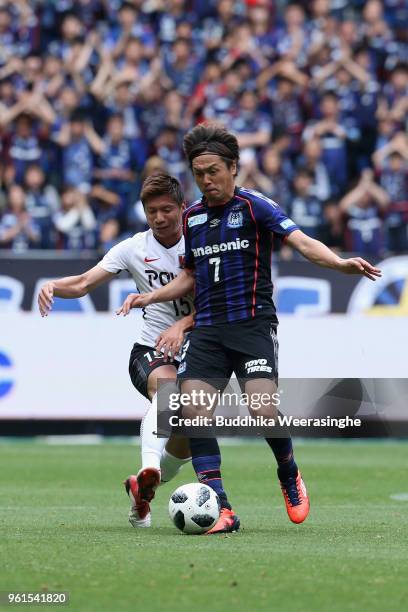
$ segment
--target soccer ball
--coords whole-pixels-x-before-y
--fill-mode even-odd
[[[187,534],[201,534],[206,532],[212,528],[218,519],[220,514],[220,502],[218,497],[214,490],[205,484],[195,483],[189,483],[181,486],[174,491],[169,501],[169,514],[176,527]]]

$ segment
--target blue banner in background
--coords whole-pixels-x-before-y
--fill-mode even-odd
[[[408,316],[408,255],[400,255],[376,263],[383,271],[383,277],[374,282],[358,276],[349,276],[311,264],[305,260],[279,261],[274,257],[273,274],[274,288],[274,298],[279,314],[307,316],[321,316],[331,313],[363,313],[377,315]],[[0,254],[0,312],[36,311],[36,298],[40,285],[50,279],[80,274],[94,266],[100,260],[95,258],[38,258],[34,255],[27,259],[5,257]],[[78,300],[55,300],[54,312],[76,312],[113,311],[120,305],[127,294],[135,290],[134,282],[125,272],[108,285],[99,287],[90,295]]]

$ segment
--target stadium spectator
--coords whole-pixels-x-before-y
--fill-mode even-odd
[[[400,132],[387,144],[381,149],[377,151],[373,157],[374,163],[379,176],[379,182],[390,198],[391,202],[385,218],[386,241],[386,245],[389,250],[393,252],[401,252],[408,251],[408,143],[406,135]]]
[[[86,122],[84,114],[79,111],[75,111],[68,122],[62,128],[56,139],[62,150],[63,182],[65,185],[78,188],[82,193],[89,193],[91,187],[93,167],[94,163],[93,154],[98,152],[98,147],[100,140],[90,124]]]
[[[276,77],[271,80],[267,89],[267,95],[271,104],[271,115],[273,127],[275,131],[287,132],[290,136],[290,148],[294,153],[298,153],[300,146],[300,139],[304,123],[304,111],[302,105],[303,88],[305,83],[304,79],[299,78],[299,73],[295,67],[291,64],[280,64],[273,66],[273,71],[265,71],[258,80],[258,84],[261,88],[263,84],[268,82],[271,77]]]
[[[114,15],[112,15],[112,24],[107,33],[103,38],[103,49],[109,51],[114,59],[121,57],[125,50],[128,42],[132,39],[136,39],[140,41],[143,47],[145,55],[151,56],[155,46],[155,41],[154,34],[150,26],[142,20],[140,12],[136,6],[130,2],[124,2],[119,8],[117,15],[117,22],[115,23]]]
[[[312,181],[311,185],[309,187],[309,194],[316,197],[322,202],[328,200],[331,194],[329,177],[325,166],[321,159],[322,157],[322,152],[321,145],[318,139],[311,139],[304,143],[303,148],[303,153],[299,158],[299,165],[305,169],[310,173]]]
[[[390,204],[390,198],[383,188],[374,182],[372,169],[365,169],[357,185],[343,197],[339,204],[341,210],[346,218],[346,246],[348,251],[375,255],[381,253],[384,247],[384,236],[381,217],[385,215]]]
[[[191,96],[197,84],[201,67],[199,59],[192,54],[192,46],[190,40],[181,38],[174,41],[170,53],[164,49],[163,68],[170,87],[174,87],[176,91],[186,98]]]
[[[59,234],[58,239],[62,248],[69,250],[94,249],[97,244],[96,228],[97,226],[96,220],[92,210],[88,203],[86,195],[79,190],[70,186],[65,188],[62,193],[61,200],[62,207],[60,211],[56,212],[53,219],[55,227]]]
[[[161,14],[158,21],[158,35],[160,43],[164,45],[174,43],[176,39],[176,33],[177,25],[182,22],[185,21],[187,12],[187,4],[186,0],[169,0],[165,3],[159,3],[160,8],[162,8]]]
[[[278,53],[283,59],[294,61],[300,67],[306,66],[307,60],[307,51],[309,43],[307,30],[305,27],[305,12],[301,4],[297,4],[293,3],[286,7],[284,13],[284,27],[277,29],[276,36],[276,45]]]
[[[245,160],[252,159],[256,156],[257,150],[268,145],[271,137],[271,125],[268,116],[258,110],[258,96],[256,91],[248,89],[244,89],[240,94],[238,104],[235,111],[231,116],[228,127],[232,131],[237,135],[238,140],[241,150],[241,163],[245,164]]]
[[[10,162],[8,180],[22,184],[24,176],[29,165],[33,163],[38,163],[45,166],[45,155],[40,143],[38,130],[33,123],[32,118],[27,114],[20,114],[16,120],[15,131],[11,137],[9,152]]]
[[[289,207],[291,199],[290,173],[285,168],[282,162],[282,158],[276,146],[270,146],[264,150],[261,161],[261,168],[264,179],[263,184],[260,184],[261,190],[266,195],[272,199],[280,202],[285,209]]]
[[[102,139],[95,133],[93,136],[93,143],[94,149],[98,154],[98,166],[94,171],[94,177],[99,180],[104,188],[119,195],[121,200],[120,209],[125,211],[130,204],[130,200],[134,183],[136,176],[135,171],[141,169],[145,160],[145,155],[140,146],[137,148],[135,141],[124,137],[124,124],[123,117],[119,114],[115,115],[111,115],[107,123],[107,129],[105,137]]]
[[[26,209],[25,204],[25,193],[21,186],[14,184],[9,187],[8,194],[8,205],[0,222],[0,245],[4,248],[10,249],[16,252],[23,252],[31,248],[39,247],[41,237],[40,230],[34,220]]]
[[[322,159],[327,169],[332,189],[333,195],[338,196],[344,193],[347,183],[347,150],[346,141],[347,133],[345,128],[340,119],[340,114],[339,103],[337,95],[331,92],[328,92],[323,95],[320,106],[320,110],[322,115],[322,119],[314,123],[309,124],[304,131],[303,138],[306,141],[312,138],[317,138],[320,142],[322,149]]]
[[[179,135],[179,131],[175,126],[168,125],[163,127],[163,128],[157,137],[154,144],[156,153],[165,163],[169,173],[177,178],[182,184],[187,184],[187,165],[182,148],[182,143]]]
[[[306,168],[299,168],[295,175],[293,183],[294,193],[289,209],[290,216],[303,232],[313,238],[320,240],[324,238],[325,222],[322,201],[311,193],[314,175]]]
[[[237,97],[242,86],[238,72],[232,69],[228,69],[224,74],[224,78],[215,83],[215,87],[207,90],[206,94],[205,102],[202,108],[202,120],[214,120],[220,123],[228,123],[235,106]]]
[[[26,209],[36,224],[40,232],[40,241],[38,246],[41,248],[55,248],[56,244],[52,220],[53,216],[58,210],[60,206],[60,202],[58,194],[56,190],[52,185],[46,184],[45,174],[40,166],[33,164],[27,168],[24,178],[24,183],[26,191],[25,199]]]
[[[108,249],[116,242],[120,235],[121,229],[121,221],[125,221],[122,211],[120,210],[121,200],[119,195],[106,189],[101,185],[96,184],[92,189],[90,194],[92,209],[95,215],[97,226],[97,241],[104,252]]]
[[[140,126],[141,135],[146,139],[147,143],[151,144],[159,134],[166,121],[166,111],[164,103],[165,90],[159,82],[154,81],[151,86],[143,90],[139,95],[134,110],[137,114],[137,118],[139,122]]]

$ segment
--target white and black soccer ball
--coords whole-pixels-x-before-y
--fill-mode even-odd
[[[186,534],[201,534],[206,532],[214,526],[220,515],[220,502],[218,496],[214,490],[205,484],[195,483],[189,483],[181,486],[174,491],[169,500],[169,514],[176,527]]]

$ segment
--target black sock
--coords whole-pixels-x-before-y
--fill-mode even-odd
[[[297,475],[298,469],[294,459],[292,441],[290,437],[285,438],[264,438],[272,450],[276,459],[278,466],[278,476],[281,481],[285,481],[290,477],[294,477]]]
[[[190,438],[190,446],[192,457],[192,463],[199,481],[200,482],[209,486],[216,492],[220,500],[221,507],[231,509],[226,493],[224,490],[221,475],[221,456],[217,440],[214,438]]]

